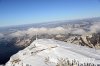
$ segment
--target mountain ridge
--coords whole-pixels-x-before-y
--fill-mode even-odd
[[[36,40],[29,45],[31,46],[29,46],[23,50],[20,51],[16,54],[12,56],[8,62],[7,62],[5,66],[12,66],[10,65],[19,66],[23,66],[21,65],[25,66],[27,65],[36,66],[40,66],[38,65],[45,66],[49,66],[47,65],[52,66],[56,66],[57,62],[58,63],[57,59],[60,58],[69,58],[70,60],[75,59],[76,59],[81,63],[90,63],[99,64],[100,62],[100,56],[99,58],[100,52],[99,54],[100,50],[96,50],[97,51],[96,54],[94,49],[89,48],[91,49],[84,47],[82,47],[78,45],[68,44],[65,43],[67,42],[64,42],[52,39],[39,39],[37,40]],[[49,57],[49,60],[46,64],[45,60],[47,60]],[[85,59],[89,59],[87,60],[82,60],[82,58]],[[88,61],[91,59],[92,57],[92,61]],[[88,49],[88,51],[84,51],[87,49]]]

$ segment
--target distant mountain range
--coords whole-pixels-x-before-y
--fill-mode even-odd
[[[4,32],[2,33],[9,32],[14,32],[18,30],[24,30],[32,27],[35,28],[46,27],[50,28],[53,27],[57,27],[62,25],[71,24],[80,24],[86,22],[90,23],[95,22],[100,22],[100,17],[96,17],[92,18],[81,19],[73,20],[68,20],[58,21],[46,22],[42,23],[28,24],[20,25],[12,26],[4,27],[0,27],[0,33]]]

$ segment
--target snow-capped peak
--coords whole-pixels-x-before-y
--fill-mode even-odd
[[[36,40],[29,45],[31,46],[29,46],[23,50],[19,51],[17,54],[13,55],[10,59],[6,64],[5,66],[57,66],[57,64],[60,58],[61,59],[69,59],[70,61],[75,59],[81,63],[89,63],[87,62],[96,64],[100,63],[100,50],[95,50],[91,48],[88,48],[72,44],[69,43],[68,45],[66,42],[59,41],[52,39],[39,39],[37,40]]]

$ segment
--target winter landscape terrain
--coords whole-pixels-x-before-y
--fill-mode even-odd
[[[6,66],[84,66],[91,66],[100,65],[100,27],[99,29],[100,23],[100,17],[94,17],[96,18],[91,18],[76,20],[69,20],[59,21],[44,23],[33,24],[16,26],[8,27],[1,27],[0,30],[0,51],[3,51],[1,52],[0,53],[0,64],[2,64]]]
[[[74,60],[77,60],[73,62],[73,65],[79,65],[75,62],[78,62],[79,60],[79,64],[82,63],[91,63],[91,65],[94,64],[99,64],[100,62],[100,50],[97,50],[81,46],[75,45],[68,43],[60,41],[59,41],[52,39],[38,39],[36,40],[29,45],[31,46],[29,46],[23,50],[20,51],[16,54],[12,56],[5,66],[40,66],[38,65],[45,66],[57,66],[57,64],[59,60],[64,61],[61,59],[68,59],[69,57],[69,61],[76,59]]]

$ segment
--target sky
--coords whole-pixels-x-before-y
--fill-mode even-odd
[[[100,17],[100,0],[0,0],[0,26],[4,26],[17,25],[27,24],[36,23],[48,22],[52,21],[67,20],[80,19],[85,18],[96,17]]]

